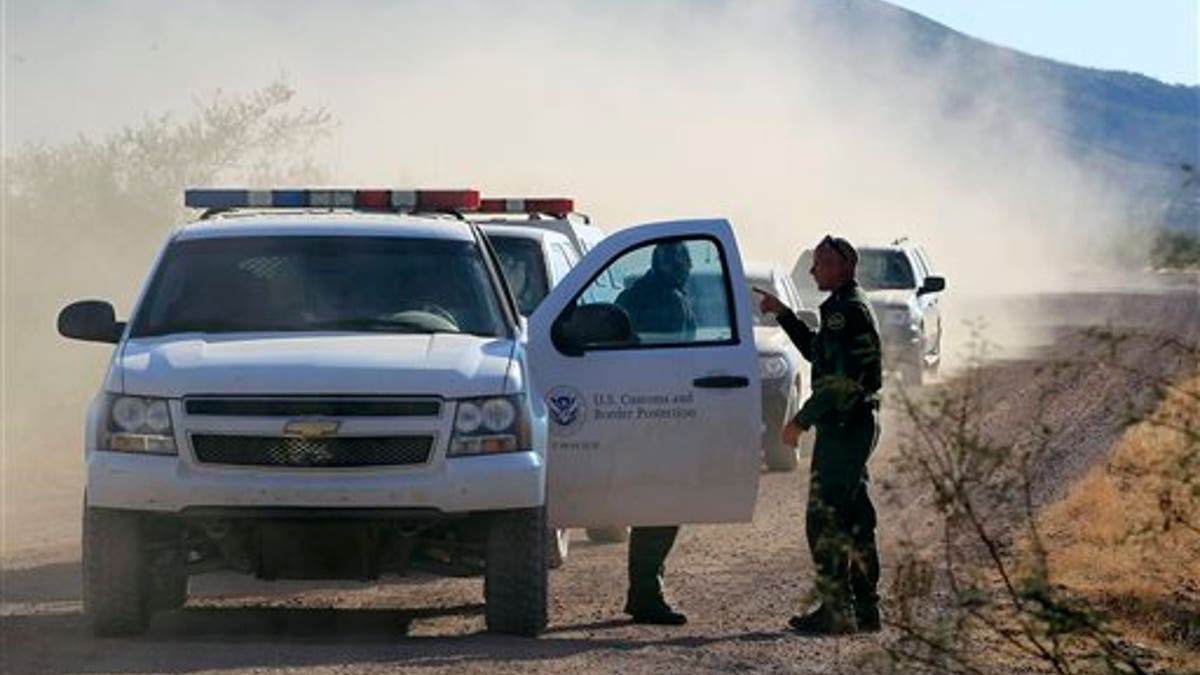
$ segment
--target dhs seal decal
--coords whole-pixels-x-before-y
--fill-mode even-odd
[[[546,395],[545,400],[550,418],[553,423],[552,430],[561,436],[568,436],[574,434],[583,424],[586,418],[586,407],[583,395],[576,389],[566,386],[559,386],[550,390]]]

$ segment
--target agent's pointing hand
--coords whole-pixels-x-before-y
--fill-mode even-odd
[[[752,290],[760,296],[760,308],[763,313],[778,314],[790,309],[778,297],[771,293],[755,286]]]

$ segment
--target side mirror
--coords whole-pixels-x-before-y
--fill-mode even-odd
[[[927,276],[922,286],[918,289],[917,294],[922,295],[944,291],[946,284],[944,277],[938,276]]]
[[[64,337],[81,340],[116,344],[125,330],[126,323],[116,321],[114,308],[109,302],[96,300],[86,300],[72,303],[60,311],[57,320],[57,331]]]
[[[810,309],[799,309],[794,312],[799,320],[813,330],[818,330],[820,326],[820,318],[818,312]]]
[[[551,339],[556,348],[566,356],[582,356],[588,348],[626,346],[638,342],[628,315],[619,305],[607,303],[598,303],[579,306],[571,306],[556,319],[551,328]]]

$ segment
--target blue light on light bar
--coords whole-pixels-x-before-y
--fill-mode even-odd
[[[185,206],[195,208],[230,208],[249,205],[249,195],[247,190],[199,189],[187,189],[185,193]]]
[[[276,207],[304,207],[308,205],[307,198],[307,191],[303,190],[274,190],[272,193],[272,205]]]

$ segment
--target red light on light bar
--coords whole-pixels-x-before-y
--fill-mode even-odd
[[[416,194],[416,208],[420,211],[445,211],[468,210],[473,211],[479,208],[481,201],[479,192],[475,190],[418,190]]]
[[[541,198],[519,199],[489,198],[481,200],[479,211],[483,213],[512,214],[531,213],[541,213],[555,215],[564,215],[574,211],[574,200],[569,198]]]
[[[355,206],[359,208],[374,209],[389,209],[392,205],[392,190],[360,190],[356,192]]]

